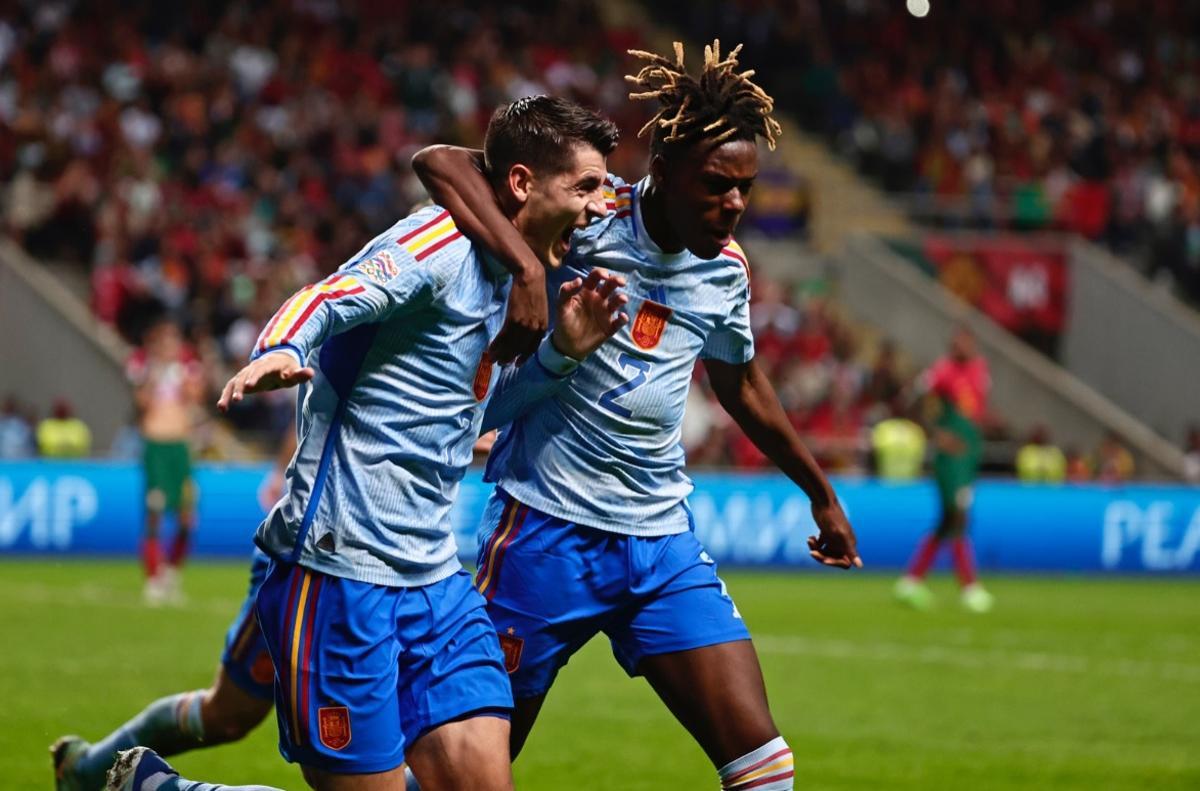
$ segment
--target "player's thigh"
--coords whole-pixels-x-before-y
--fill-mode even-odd
[[[509,721],[500,717],[484,715],[447,723],[433,729],[419,737],[407,754],[407,760],[423,791],[506,791],[512,788],[512,782],[508,748],[510,736]]]
[[[718,766],[741,756],[778,735],[770,715],[761,670],[745,624],[717,571],[716,565],[691,532],[641,541],[634,546],[633,559],[646,571],[638,578],[646,580],[636,603],[606,629],[612,641],[614,655],[630,675],[644,675],[663,700]]]
[[[964,473],[939,482],[939,491],[942,509],[942,516],[936,531],[938,538],[943,539],[957,538],[963,534],[967,527],[969,510],[974,500],[973,478]]]
[[[332,775],[361,775],[386,774],[403,763],[404,742],[398,693],[400,649],[396,637],[396,608],[406,589],[389,588],[321,574],[299,566],[274,563],[257,596],[256,614],[273,662],[276,677],[275,694],[281,753],[290,761]]]
[[[257,690],[253,692],[245,689],[230,677],[223,665],[218,671],[212,687],[206,691],[201,704],[201,717],[206,741],[213,743],[235,741],[244,737],[267,717],[273,706],[273,699],[271,695],[264,696]]]
[[[505,737],[498,749],[502,763],[508,763],[508,722],[513,706],[512,693],[495,630],[487,616],[483,599],[474,588],[467,572],[460,571],[442,581],[405,592],[406,598],[398,608],[396,642],[402,648],[398,657],[397,697],[404,743],[410,746],[444,726],[481,717],[502,719]]]
[[[523,749],[548,693],[520,698],[514,698],[514,706],[510,728],[510,736],[509,747],[511,760],[515,761]]]
[[[499,491],[489,501],[481,527],[476,586],[487,602],[487,611],[497,633],[515,698],[522,699],[542,697],[571,656],[595,634],[619,601],[626,573],[624,553],[610,552],[613,536],[550,516],[525,506]]]
[[[677,652],[644,657],[638,668],[670,710],[699,743],[715,766],[720,767],[756,749],[779,735],[769,710],[763,677],[757,655],[750,640],[745,639]]]
[[[647,656],[679,652],[702,647],[748,639],[749,633],[735,604],[718,572],[716,564],[691,531],[680,534],[630,540],[629,555],[633,571],[626,604],[606,623],[605,632],[611,639],[614,656],[629,675],[638,675],[639,664]]]
[[[275,671],[265,637],[259,625],[255,609],[256,598],[269,569],[269,558],[256,550],[251,566],[247,595],[239,612],[227,632],[217,679],[213,689],[213,711],[219,715],[240,711],[247,719],[255,709],[262,709],[263,717],[273,703]],[[257,707],[251,706],[251,700],[260,701],[263,705]]]

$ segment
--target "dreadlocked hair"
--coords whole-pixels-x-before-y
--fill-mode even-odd
[[[722,58],[719,39],[706,45],[704,66],[698,77],[688,73],[684,65],[684,50],[681,42],[674,42],[674,61],[662,55],[639,50],[628,50],[629,54],[647,63],[636,75],[626,75],[625,80],[641,89],[629,94],[631,100],[658,99],[661,108],[638,133],[638,137],[651,133],[651,152],[657,153],[674,144],[706,140],[716,144],[732,139],[752,139],[762,136],[773,151],[782,128],[772,115],[775,100],[751,80],[755,70],[737,71],[740,44]]]

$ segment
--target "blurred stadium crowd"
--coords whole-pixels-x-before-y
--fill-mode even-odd
[[[665,0],[650,7],[697,35],[716,29],[747,45],[745,58],[780,104],[888,190],[904,198],[916,217],[951,227],[1067,230],[1106,244],[1141,265],[1147,275],[1171,280],[1190,300],[1200,302],[1200,46],[1200,4],[1186,0],[1062,0],[1048,4],[995,0],[984,3],[936,3],[936,12],[917,19],[897,0],[788,0]],[[918,41],[938,41],[937,47],[914,45]]]
[[[552,91],[598,107],[621,125],[625,140],[609,162],[612,171],[630,176],[644,171],[644,145],[633,138],[647,111],[626,100],[624,50],[643,45],[641,31],[603,25],[596,2],[358,2],[352,19],[332,0],[191,3],[185,12],[153,0],[0,1],[0,176],[3,228],[38,259],[75,261],[86,271],[94,314],[136,345],[146,325],[164,312],[185,328],[214,398],[233,368],[246,358],[264,321],[289,293],[335,267],[425,196],[406,163],[413,152],[432,141],[477,144],[493,107],[519,96]],[[1197,48],[1182,33],[1194,19],[1181,3],[1153,3],[1162,40],[1146,41],[1138,25],[1116,25],[1130,37],[1118,42],[1100,34],[1097,22],[1124,3],[1068,2],[1037,10],[1006,3],[939,9],[941,50],[907,47],[910,20],[897,2],[714,2],[653,4],[653,10],[747,43],[747,57],[784,108],[830,139],[891,190],[959,199],[963,224],[1068,228],[1123,248],[1176,245],[1160,259],[1182,283],[1200,282],[1200,106],[1195,91]],[[888,420],[906,420],[901,396],[913,374],[889,343],[863,345],[831,301],[755,275],[753,315],[759,353],[792,419],[828,470],[911,469],[884,458],[897,436],[908,437],[900,456],[924,455],[924,438],[876,430]],[[694,464],[758,468],[766,461],[725,415],[698,370],[683,438]],[[92,450],[74,423],[69,403],[58,403],[44,420],[10,399],[0,417],[0,456],[84,455]],[[1093,452],[1055,450],[1043,430],[1023,446],[996,419],[992,436],[1009,442],[992,469],[1021,472],[1019,450],[1044,447],[1051,478],[1129,477],[1128,453],[1109,439]],[[287,426],[291,398],[248,401],[230,417],[242,429]],[[803,199],[787,231],[802,232],[809,206]],[[1200,432],[1192,432],[1191,451],[1200,478]],[[1031,33],[1038,28],[1056,31],[1055,43]]]

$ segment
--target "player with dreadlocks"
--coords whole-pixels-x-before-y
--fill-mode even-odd
[[[630,81],[639,89],[631,98],[658,100],[660,108],[641,133],[650,135],[650,175],[634,185],[610,176],[609,214],[570,236],[571,251],[547,280],[551,285],[601,267],[626,277],[630,322],[579,366],[556,395],[519,414],[499,435],[484,477],[497,485],[482,522],[476,580],[500,637],[516,701],[511,733],[513,756],[519,752],[559,668],[598,631],[609,636],[615,657],[630,675],[643,675],[716,766],[724,789],[792,789],[793,755],[771,718],[759,663],[747,630],[710,557],[695,538],[680,430],[694,363],[701,358],[721,404],[759,448],[808,494],[819,535],[808,538],[809,553],[820,563],[841,568],[859,567],[855,536],[828,482],[795,433],[755,358],[749,320],[749,277],[744,253],[732,237],[757,174],[757,137],[772,147],[781,127],[772,119],[773,101],[738,66],[738,48],[722,57],[719,42],[712,43],[699,76],[687,72],[680,43],[673,59],[642,51],[630,53],[647,63]],[[413,163],[435,199],[454,213],[459,228],[484,246],[513,247],[513,228],[490,197],[488,164],[468,150],[439,147],[420,152]],[[514,388],[495,397],[493,408],[523,396]]]

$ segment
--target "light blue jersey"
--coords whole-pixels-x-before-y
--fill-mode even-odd
[[[506,409],[519,415],[502,433],[490,456],[485,477],[520,502],[552,516],[612,532],[642,537],[686,532],[689,522],[682,504],[694,487],[684,472],[685,454],[681,442],[681,425],[696,358],[709,358],[736,364],[748,362],[755,354],[749,321],[749,279],[744,255],[735,242],[710,261],[686,252],[665,255],[649,237],[642,222],[640,195],[648,180],[629,186],[614,178],[607,216],[576,234],[563,267],[548,277],[551,295],[561,283],[600,267],[626,276],[630,323],[583,362],[571,381],[550,398],[522,412],[518,404],[530,402],[519,385],[500,389],[488,411]]]
[[[287,471],[285,492],[257,532],[258,545],[274,557],[328,574],[375,584],[406,587],[433,584],[460,569],[448,515],[481,427],[483,409],[498,376],[485,352],[502,324],[510,279],[497,264],[479,255],[441,207],[430,207],[409,216],[372,241],[328,279],[299,291],[280,309],[261,334],[254,356],[286,351],[317,371],[314,380],[301,389],[298,421],[299,447]],[[555,355],[547,342],[533,363],[505,372],[527,394],[555,390],[573,364]]]

